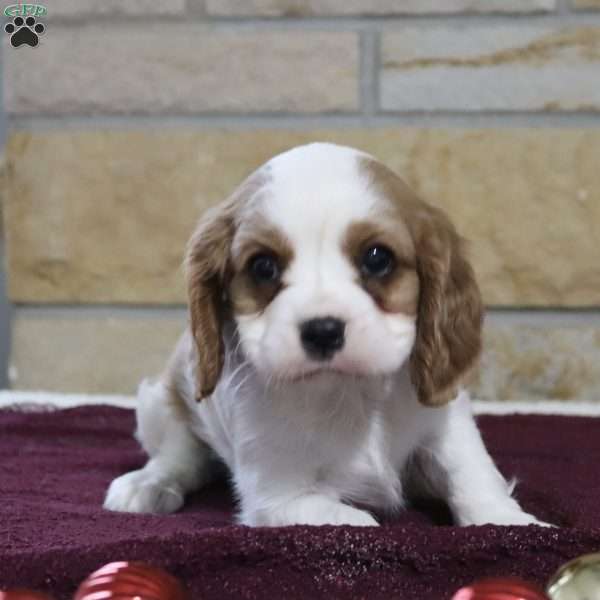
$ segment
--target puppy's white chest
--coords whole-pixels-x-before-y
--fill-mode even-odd
[[[411,453],[420,444],[427,421],[421,409],[404,384],[403,377],[396,377],[388,386],[376,381],[367,382],[344,389],[345,380],[323,379],[320,386],[315,386],[314,394],[294,396],[294,388],[283,390],[280,397],[263,395],[249,390],[246,396],[236,394],[232,388],[218,388],[216,396],[200,406],[196,431],[227,463],[238,485],[247,488],[250,482],[271,489],[285,488],[293,482],[294,489],[312,490],[352,503],[391,510],[403,506],[402,470]]]
[[[336,462],[325,469],[321,481],[326,490],[330,489],[346,502],[386,510],[395,510],[404,507],[405,493],[403,486],[403,473],[412,455],[425,441],[430,434],[434,420],[410,398],[391,398],[380,405],[379,409],[371,413],[366,420],[370,425],[360,441],[356,436],[348,436],[348,444],[341,453],[336,455]]]
[[[343,460],[339,462],[336,469],[329,472],[327,484],[331,485],[340,493],[343,500],[372,507],[384,508],[391,510],[403,506],[403,491],[400,477],[402,458],[393,456],[392,449],[387,442],[384,427],[376,420],[369,435],[363,444]]]

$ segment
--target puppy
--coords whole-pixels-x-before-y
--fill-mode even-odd
[[[401,510],[410,491],[430,494],[447,502],[457,524],[528,524],[538,522],[511,497],[512,486],[503,479],[486,451],[470,411],[468,395],[461,385],[479,355],[483,303],[457,232],[443,212],[420,200],[394,173],[368,155],[348,147],[317,143],[298,147],[273,158],[246,179],[231,197],[205,214],[188,244],[187,271],[191,325],[181,338],[163,374],[155,382],[143,381],[138,392],[137,437],[150,458],[143,468],[113,480],[103,506],[114,511],[169,513],[181,508],[186,494],[206,484],[222,462],[228,467],[239,501],[238,522],[252,526],[345,524],[359,526],[378,525],[369,509],[380,512]]]

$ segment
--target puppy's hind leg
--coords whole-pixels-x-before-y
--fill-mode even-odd
[[[188,423],[188,415],[184,400],[176,395],[180,393],[166,384],[162,378],[155,382],[143,381],[138,389],[137,424],[137,437],[149,457],[147,464],[141,469],[127,473],[113,480],[105,497],[104,508],[114,511],[144,513],[172,513],[183,505],[185,495],[203,485],[209,478],[210,452],[208,447],[191,432]]]

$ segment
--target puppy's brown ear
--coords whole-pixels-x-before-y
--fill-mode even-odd
[[[210,395],[215,389],[223,368],[225,351],[222,331],[227,309],[224,289],[227,272],[230,250],[235,228],[233,204],[227,203],[207,211],[199,224],[188,245],[186,259],[188,298],[192,333],[195,343],[197,358],[196,376],[197,380],[196,391],[198,401]]]
[[[192,334],[194,339],[197,358],[196,377],[197,381],[196,392],[198,402],[210,395],[214,390],[220,378],[225,360],[225,345],[223,337],[224,322],[229,318],[230,308],[226,290],[229,273],[230,254],[240,208],[260,191],[268,180],[268,168],[262,167],[250,175],[234,192],[227,200],[207,211],[199,223],[188,244],[185,262],[186,266],[188,297]]]
[[[454,227],[444,213],[435,208],[423,203],[413,224],[420,289],[416,339],[411,358],[411,377],[421,403],[430,406],[439,406],[448,402],[456,396],[458,386],[474,365],[481,348],[481,333],[483,312],[481,297],[471,266],[465,258],[462,241]]]

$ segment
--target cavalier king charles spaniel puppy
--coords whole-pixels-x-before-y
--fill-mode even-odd
[[[191,321],[159,379],[142,382],[138,392],[137,437],[150,458],[144,468],[120,476],[111,483],[103,506],[114,511],[170,513],[183,506],[185,495],[205,485],[226,464],[239,501],[238,522],[250,526],[282,526],[295,524],[377,526],[374,515],[400,510],[412,494],[426,494],[446,501],[457,525],[539,523],[511,497],[512,490],[487,453],[471,413],[468,395],[462,386],[481,350],[482,300],[460,237],[445,214],[417,197],[397,175],[369,155],[351,148],[317,142],[279,154],[250,175],[229,198],[204,214],[188,245],[186,264]]]

